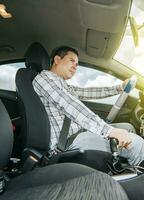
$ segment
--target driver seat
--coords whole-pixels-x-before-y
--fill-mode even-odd
[[[33,89],[32,82],[34,78],[41,70],[46,69],[50,66],[50,60],[48,55],[46,51],[41,44],[36,42],[36,43],[31,44],[27,51],[25,55],[25,60],[26,68],[19,69],[16,75],[16,84],[18,96],[18,99],[22,124],[23,144],[23,149],[28,148],[35,149],[42,154],[46,155],[49,149],[50,139],[50,123],[44,106],[39,97]],[[111,153],[101,151],[91,150],[87,150],[83,153],[75,153],[71,152],[71,153],[66,152],[65,155],[63,152],[59,157],[59,155],[50,161],[49,163],[70,162],[78,163],[86,165],[104,172],[108,172],[109,170],[107,166],[107,161],[111,159]]]

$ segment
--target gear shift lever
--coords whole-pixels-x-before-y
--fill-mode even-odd
[[[129,172],[133,172],[134,170],[134,169],[127,165],[128,166],[122,166],[122,164],[120,160],[120,158],[118,154],[118,150],[117,146],[118,144],[118,140],[114,138],[110,138],[110,147],[112,154],[112,161],[113,162],[109,163],[109,167],[112,173],[113,171],[113,174],[120,174],[127,171],[127,173]]]
[[[110,138],[110,147],[114,161],[117,161],[119,158],[117,144],[118,146],[118,140],[114,138]]]
[[[119,162],[119,158],[117,144],[118,146],[118,140],[114,138],[110,138],[110,147],[112,154],[112,163],[109,163],[109,166],[111,170],[114,174],[118,174],[122,172],[123,170],[121,166],[121,163]]]

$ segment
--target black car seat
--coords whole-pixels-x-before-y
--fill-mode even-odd
[[[41,168],[37,168],[32,171],[29,171],[10,180],[4,193],[1,193],[3,186],[1,176],[0,179],[0,199],[3,200],[68,200],[80,200],[78,199],[93,200],[127,200],[127,197],[121,186],[110,177],[103,173],[82,165],[69,163],[62,163]],[[3,170],[5,174],[6,167],[10,157],[12,151],[13,141],[13,135],[11,122],[7,112],[2,102],[0,100],[0,127],[1,125],[0,134],[0,170]]]
[[[49,147],[50,139],[50,125],[48,117],[45,109],[39,97],[35,92],[32,85],[32,82],[35,76],[43,69],[48,69],[50,65],[49,62],[49,57],[46,51],[40,43],[33,43],[28,49],[25,55],[26,68],[19,69],[16,75],[16,85],[18,96],[18,101],[19,103],[22,126],[23,142],[23,148],[31,148],[35,149],[44,154],[48,151]],[[90,166],[99,170],[106,172],[109,170],[106,164],[107,160],[111,160],[111,154],[106,152],[93,150],[86,150],[83,154],[79,153],[74,153],[74,157],[72,152],[64,154],[58,155],[58,157],[51,162],[74,162]]]
[[[0,169],[3,169],[6,165],[8,162],[12,152],[13,144],[13,134],[11,121],[9,117],[7,112],[6,111],[5,107],[4,107],[2,102],[0,100],[0,128],[1,126],[0,131]]]
[[[23,150],[26,146],[27,148],[31,147],[43,152],[47,151],[49,146],[50,136],[50,125],[49,120],[45,111],[45,109],[37,95],[34,90],[32,84],[32,82],[34,78],[37,74],[39,72],[43,69],[47,69],[49,62],[49,58],[45,50],[41,48],[39,48],[39,44],[35,43],[34,44],[34,45],[29,48],[27,52],[26,61],[25,63],[27,68],[23,68],[19,69],[16,75],[16,87],[18,96],[18,100],[21,118],[22,124],[21,122],[22,128],[21,127],[22,135],[22,146]]]

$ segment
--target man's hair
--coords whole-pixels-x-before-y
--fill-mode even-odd
[[[56,56],[60,56],[62,59],[66,54],[67,56],[67,54],[69,51],[75,53],[78,57],[78,51],[75,49],[71,47],[67,46],[61,46],[56,48],[52,51],[51,56],[51,66],[54,62],[54,57]]]

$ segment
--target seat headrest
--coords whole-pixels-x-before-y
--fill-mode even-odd
[[[25,64],[27,68],[31,68],[37,71],[38,72],[42,71],[44,69],[48,69],[50,66],[50,58],[48,54],[44,48],[40,43],[36,42],[34,43],[32,43],[29,47],[25,54]]]

